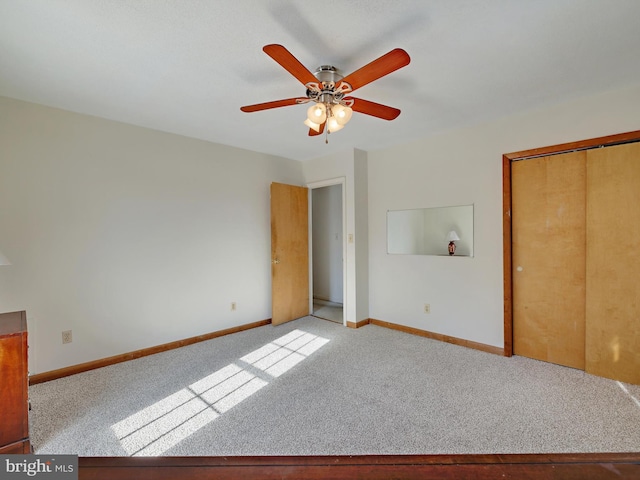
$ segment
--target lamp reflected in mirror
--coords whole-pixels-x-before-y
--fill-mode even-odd
[[[387,253],[392,254],[426,255],[466,257],[474,257],[474,205],[452,206],[398,210],[391,210],[387,212]]]
[[[451,230],[448,234],[447,237],[448,245],[448,249],[449,255],[454,255],[455,253],[456,248],[455,241],[459,241],[460,239],[457,234],[455,230]]]

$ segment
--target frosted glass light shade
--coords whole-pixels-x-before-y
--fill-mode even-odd
[[[331,108],[333,116],[336,120],[339,125],[345,125],[351,118],[353,111],[350,107],[345,106],[337,104],[339,105],[335,105]]]
[[[304,123],[305,125],[317,132],[320,132],[320,124],[315,123],[308,119],[304,121]]]
[[[324,104],[320,103],[315,103],[308,108],[307,112],[307,116],[308,120],[319,125],[323,123],[326,119],[326,108]]]
[[[332,133],[337,131],[343,128],[345,126],[341,124],[340,124],[335,117],[331,116],[328,120],[327,122],[327,126],[329,133]]]

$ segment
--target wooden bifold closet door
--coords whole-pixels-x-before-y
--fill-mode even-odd
[[[640,385],[640,143],[632,143],[588,151],[587,164],[587,227],[586,340],[586,371],[593,374]]]
[[[582,151],[514,162],[512,166],[512,199],[513,337],[515,354],[581,369],[585,369],[585,299],[586,205],[586,152]]]
[[[640,273],[640,142],[623,145],[567,153],[513,162],[511,171],[512,187],[513,345],[515,354],[585,370],[590,373],[640,385],[640,283],[636,278]]]

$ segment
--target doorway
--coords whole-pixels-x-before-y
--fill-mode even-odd
[[[310,239],[311,243],[310,264],[311,268],[310,277],[311,303],[310,308],[313,316],[344,325],[345,321],[345,291],[345,272],[344,263],[346,243],[344,239],[345,224],[344,205],[344,182],[341,178],[325,182],[309,185],[311,205],[310,212]]]

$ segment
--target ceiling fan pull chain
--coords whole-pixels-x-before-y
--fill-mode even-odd
[[[328,140],[329,128],[329,121],[330,117],[334,114],[331,108],[328,104],[326,105],[327,117],[325,121],[325,144],[328,144]]]

